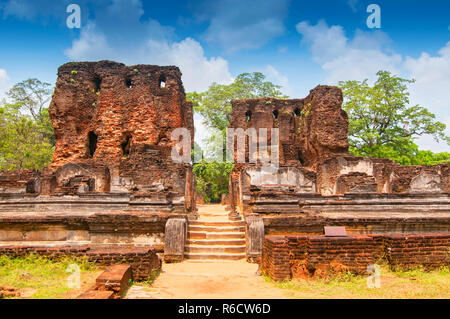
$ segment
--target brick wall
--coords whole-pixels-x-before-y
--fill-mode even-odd
[[[384,236],[386,251],[386,256],[390,265],[394,267],[397,266],[404,268],[409,268],[421,265],[427,268],[434,268],[443,265],[449,265],[450,261],[450,234],[415,234],[405,235],[393,234]]]
[[[312,236],[308,238],[308,249],[307,253],[308,257],[308,268],[316,271],[327,272],[339,271],[340,269],[354,273],[364,273],[369,265],[374,264],[381,251],[378,240],[372,236],[362,235],[357,235],[349,237],[336,237]]]
[[[161,269],[161,261],[153,248],[113,249],[92,249],[89,247],[63,247],[53,248],[19,247],[9,246],[7,247],[0,247],[0,255],[7,255],[13,257],[23,257],[32,254],[43,256],[52,259],[57,259],[65,256],[82,257],[87,257],[90,262],[94,262],[100,265],[105,266],[116,264],[130,264],[132,269],[133,281],[142,281],[147,280],[152,273]]]
[[[266,236],[264,242],[263,247],[262,262],[261,260],[262,267],[262,271],[269,275],[273,280],[280,281],[284,280],[290,277],[290,267],[289,262],[290,258],[289,256],[290,250],[286,239],[282,236]],[[292,250],[296,250],[294,246]]]
[[[450,264],[450,233],[441,234],[401,234],[387,235],[383,234],[365,235],[357,235],[346,237],[307,236],[301,235],[273,236],[266,236],[264,242],[261,268],[263,272],[270,276],[273,280],[280,281],[298,277],[324,276],[330,273],[348,271],[358,274],[362,274],[366,272],[368,266],[374,264],[382,259],[386,259],[390,266],[399,266],[403,268],[422,265],[428,269]]]

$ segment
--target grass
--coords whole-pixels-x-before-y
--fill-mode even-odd
[[[70,275],[66,270],[71,263],[80,266],[82,286],[88,284],[93,284],[100,271],[95,264],[89,262],[84,258],[65,257],[58,260],[53,260],[35,255],[30,255],[26,257],[13,258],[3,255],[0,258],[0,286],[7,286],[15,288],[21,291],[31,291],[29,298],[36,299],[51,299],[70,298],[70,292],[74,290],[68,287],[67,280]]]
[[[380,288],[368,288],[367,281],[368,276],[358,276],[350,274],[346,274],[325,279],[295,279],[291,281],[281,282],[275,282],[265,275],[265,280],[276,287],[285,290],[290,298],[309,299],[330,298],[343,299],[370,299],[374,298],[379,299],[450,299],[450,267],[442,267],[438,270],[426,271],[421,268],[409,270],[391,270],[385,265],[381,265]]]

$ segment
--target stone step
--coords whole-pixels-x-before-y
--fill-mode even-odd
[[[229,213],[227,212],[218,212],[214,213],[210,212],[201,212],[200,214],[199,212],[200,216],[213,217],[222,217],[227,218]]]
[[[245,226],[193,226],[189,225],[188,227],[188,231],[195,231],[214,232],[245,232]]]
[[[186,242],[187,245],[203,245],[207,246],[214,245],[223,245],[228,246],[241,245],[245,245],[246,243],[244,238],[240,239],[188,239]]]
[[[213,227],[222,226],[230,226],[234,227],[239,226],[244,226],[247,224],[243,221],[202,221],[196,220],[198,221],[191,221],[190,220],[189,225],[196,226],[209,226]]]
[[[244,246],[217,246],[219,245],[214,246],[192,245],[188,245],[186,246],[185,247],[185,252],[188,253],[204,253],[213,254],[232,253],[245,253],[246,248],[245,244]]]
[[[186,259],[197,260],[237,260],[244,259],[245,257],[245,253],[230,253],[212,254],[198,253],[194,253],[188,252],[190,253],[185,253],[185,257]]]
[[[197,232],[192,231],[188,232],[188,240],[195,239],[240,239],[245,238],[245,232]]]

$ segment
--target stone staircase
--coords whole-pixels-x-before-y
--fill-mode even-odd
[[[245,258],[246,243],[245,240],[245,222],[241,221],[229,221],[226,212],[214,215],[210,214],[202,214],[202,209],[199,210],[200,218],[196,221],[190,221],[188,228],[188,236],[185,248],[185,258],[192,260],[237,260]],[[210,209],[215,209],[220,211],[221,206],[212,208],[210,204]]]

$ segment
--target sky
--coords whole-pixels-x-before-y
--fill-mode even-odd
[[[375,80],[377,70],[387,70],[402,77],[417,80],[410,87],[410,104],[424,106],[436,115],[436,119],[446,124],[450,136],[450,1],[438,0],[417,1],[413,0],[318,0],[314,1],[286,0],[201,0],[185,1],[163,0],[0,0],[0,98],[15,83],[30,78],[36,78],[54,84],[58,67],[66,62],[81,61],[114,60],[128,65],[141,64],[176,65],[182,70],[185,91],[204,91],[214,82],[228,85],[239,73],[260,71],[271,81],[282,86],[282,92],[293,98],[303,98],[318,84],[336,85],[340,80]],[[450,145],[435,142],[432,137],[426,136],[416,140],[421,149],[437,152],[450,152]],[[81,10],[81,27],[70,29],[65,22],[70,15],[66,10],[69,4],[78,4]],[[373,13],[366,10],[371,3],[380,7],[380,28],[368,28],[367,19]],[[204,127],[196,116],[196,130],[201,137]]]

